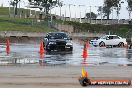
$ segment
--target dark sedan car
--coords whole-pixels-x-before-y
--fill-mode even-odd
[[[46,51],[72,51],[73,49],[73,45],[71,40],[72,40],[66,33],[62,32],[52,32],[48,33],[44,39],[44,43]]]

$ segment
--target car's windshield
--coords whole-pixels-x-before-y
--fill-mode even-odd
[[[121,37],[114,35],[111,35],[107,36],[103,36],[99,38],[102,39],[107,39],[105,38],[112,39],[120,39]]]
[[[101,37],[99,38],[101,39],[106,39],[107,36],[103,36]]]
[[[68,39],[68,36],[64,33],[49,33],[48,36],[49,39]]]

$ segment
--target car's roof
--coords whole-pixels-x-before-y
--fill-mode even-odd
[[[116,35],[104,35],[107,36],[118,36]]]
[[[64,32],[48,32],[51,33],[66,33]]]

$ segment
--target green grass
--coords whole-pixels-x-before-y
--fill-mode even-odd
[[[12,17],[13,17],[14,13],[14,8],[12,7],[10,7],[10,13],[9,11],[9,7],[0,7],[0,16],[5,16],[5,17],[9,16],[9,12]],[[28,9],[18,8],[17,11],[18,18],[20,15],[20,13],[23,18],[26,16],[24,15],[27,15],[29,16],[30,14],[30,10],[27,8]],[[35,15],[35,11],[33,10],[31,10],[31,14],[34,15]],[[36,11],[36,15],[38,16],[40,12],[38,11]]]
[[[10,13],[12,16],[13,17],[9,18],[9,8],[7,7],[0,7],[0,31],[19,31],[36,32],[46,32],[57,31],[54,29],[50,28],[47,21],[45,20],[44,22],[40,22],[40,23],[35,21],[34,17],[35,11],[32,10],[31,13],[33,16],[28,18],[25,18],[25,15],[29,15],[30,12],[29,9],[21,9],[23,8],[18,9],[18,16],[15,18],[13,18],[14,11],[12,7]],[[67,21],[62,22],[64,21],[61,20],[55,20],[56,23],[61,24],[72,25],[74,28],[74,32],[83,32],[100,33],[104,33],[108,34],[110,32],[111,34],[115,34],[120,35],[126,37],[131,37],[132,35],[132,25],[124,24],[122,24],[118,25],[120,24],[109,25],[95,24],[83,23]],[[21,13],[22,18],[20,20],[19,16]],[[39,13],[40,12],[37,12],[37,17]]]
[[[32,23],[32,19],[26,19],[12,18],[0,18],[0,31],[19,31],[34,32],[46,32],[57,31],[54,29],[50,28],[46,25],[42,23]]]
[[[0,15],[8,15],[9,14],[9,10],[8,7],[0,7]]]
[[[9,8],[11,9],[10,12],[11,18],[9,18],[9,9],[8,7],[0,7],[0,31],[19,31],[34,32],[49,32],[56,31],[55,29],[51,28],[47,25],[49,23],[45,22],[36,22],[36,19],[32,18],[25,18],[25,15],[29,15],[30,12],[29,9],[24,9],[22,8],[18,9],[18,16],[14,18],[13,16],[14,14],[13,6],[12,8]],[[33,15],[35,14],[33,10],[31,12],[32,16]],[[20,20],[19,16],[21,12],[21,17],[22,17]],[[40,12],[37,12],[37,16],[39,13]]]
[[[107,34],[112,33],[110,34],[115,34],[125,37],[132,37],[132,25],[130,24],[118,24],[108,25],[96,24],[82,23],[77,22],[65,21],[64,24],[72,25],[74,28],[74,32],[84,32],[99,33],[103,33]],[[60,20],[59,22],[61,22]]]

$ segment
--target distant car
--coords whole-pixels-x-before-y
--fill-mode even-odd
[[[92,40],[89,42],[94,46],[101,46],[99,47],[107,46],[112,45],[110,46],[115,46],[122,47],[126,45],[127,45],[126,39],[124,38],[119,37],[121,36],[113,35],[104,35],[106,36],[102,36],[102,37],[98,39]]]
[[[46,51],[72,51],[73,49],[73,45],[71,40],[72,40],[68,35],[67,33],[61,32],[49,32],[51,33],[47,33],[46,37],[44,39],[44,43]]]

